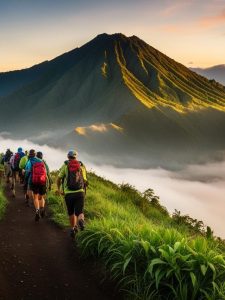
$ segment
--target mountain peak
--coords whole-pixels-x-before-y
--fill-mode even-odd
[[[97,34],[96,38],[93,39],[96,40],[96,39],[101,41],[112,40],[116,40],[114,41],[121,40],[127,40],[130,38],[125,35],[121,33],[115,33],[111,34],[105,33],[103,33],[98,35]]]
[[[103,34],[99,34],[98,33],[97,38],[103,38],[108,37],[119,38],[123,37],[124,38],[129,38],[127,36],[122,33],[115,33],[111,34],[105,33],[101,33]]]
[[[119,39],[128,40],[138,41],[145,42],[137,36],[135,35],[129,36],[129,37],[122,33],[115,33],[111,34],[105,33],[104,33],[97,35],[96,38],[99,39],[103,40],[108,39],[121,40]]]
[[[181,64],[170,58],[134,35],[129,37],[121,33],[108,34],[104,32],[79,48],[66,53],[48,62],[29,69],[8,74],[0,74],[0,130],[14,132],[23,137],[34,137],[44,142],[53,139],[58,143],[58,136],[62,138],[62,145],[68,148],[75,144],[81,145],[95,156],[97,152],[104,157],[106,147],[109,154],[110,160],[116,161],[124,153],[122,160],[126,159],[130,162],[130,157],[135,157],[138,152],[143,161],[143,166],[164,159],[166,166],[174,155],[178,158],[177,151],[188,151],[195,147],[197,158],[200,149],[201,154],[207,146],[221,151],[225,146],[224,132],[225,128],[225,87],[196,74]],[[168,149],[169,156],[161,156],[159,148]],[[78,128],[78,133],[87,133],[74,136],[74,129],[70,136],[71,128]],[[132,163],[137,167],[135,159],[131,158]],[[9,114],[14,122],[8,122]],[[116,148],[112,143],[116,140]],[[180,159],[184,161],[181,154]]]
[[[168,107],[180,112],[194,111],[205,108],[212,108],[225,111],[225,92],[224,87],[197,75],[181,64],[178,63],[152,47],[135,35],[128,37],[121,33],[107,34],[109,33],[102,33],[78,49],[73,50],[60,56],[45,64],[42,68],[35,67],[36,73],[32,72],[25,74],[17,76],[11,89],[13,72],[10,77],[4,77],[0,82],[0,87],[6,88],[6,82],[9,86],[8,90],[2,92],[3,95],[33,82],[42,77],[43,87],[48,87],[50,95],[52,92],[52,85],[58,83],[66,73],[68,77],[68,82],[72,81],[75,91],[71,92],[71,86],[68,90],[68,98],[74,98],[76,90],[80,90],[80,86],[84,86],[86,81],[91,86],[92,79],[95,84],[89,89],[92,90],[97,81],[99,90],[95,92],[104,98],[104,88],[109,89],[111,94],[115,94],[113,88],[122,82],[122,86],[123,92],[127,94],[127,100],[130,96],[136,103],[143,105],[149,109],[161,107]],[[38,84],[35,83],[35,93],[39,91]],[[27,95],[28,88],[24,88],[23,92]],[[91,99],[90,95],[86,95],[84,99]],[[70,69],[72,73],[67,73]],[[71,77],[73,71],[75,75]],[[120,97],[124,99],[125,95]]]

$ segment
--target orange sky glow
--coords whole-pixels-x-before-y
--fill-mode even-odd
[[[225,0],[206,0],[202,1],[186,0],[168,0],[152,1],[142,0],[138,1],[130,0],[113,1],[94,0],[88,4],[80,0],[68,0],[62,1],[58,0],[20,1],[10,0],[4,2],[0,1],[0,37],[1,41],[0,54],[0,72],[25,68],[53,58],[65,52],[81,46],[100,33],[110,33],[120,32],[128,36],[136,35],[152,46],[179,62],[189,67],[207,67],[219,64],[225,64]]]

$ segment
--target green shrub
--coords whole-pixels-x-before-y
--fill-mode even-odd
[[[208,239],[204,237],[205,233],[202,229],[202,223],[187,216],[181,216],[178,211],[176,216],[170,217],[166,209],[160,205],[158,198],[151,189],[142,194],[129,184],[116,185],[91,173],[89,177],[89,186],[85,204],[85,214],[88,219],[86,229],[77,235],[77,244],[84,256],[100,259],[110,273],[112,278],[118,282],[118,288],[124,291],[129,299],[180,299],[184,300],[195,299],[225,299],[225,260],[222,240],[218,241],[213,237],[212,233],[208,228]],[[53,219],[62,226],[69,225],[62,197],[56,197],[52,192],[49,197],[49,205],[53,215]]]
[[[3,192],[3,188],[1,184],[0,187],[0,221],[3,217],[6,209],[7,202],[6,198]]]
[[[148,224],[140,224],[130,220],[130,222],[116,218],[108,218],[100,220],[94,219],[88,226],[86,230],[78,234],[77,241],[85,256],[99,257],[106,267],[110,270],[112,278],[119,282],[119,288],[127,292],[132,299],[221,299],[225,299],[224,289],[225,267],[225,263],[224,256],[219,254],[216,250],[212,249],[204,238],[199,238],[190,241],[176,230],[159,227],[149,227]]]

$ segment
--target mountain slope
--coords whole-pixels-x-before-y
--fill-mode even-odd
[[[12,94],[0,98],[1,111],[0,116],[0,122],[1,130],[11,131],[14,135],[52,144],[63,147],[73,147],[75,142],[81,150],[93,155],[97,154],[104,156],[106,161],[114,160],[122,155],[134,164],[133,158],[136,153],[140,153],[144,164],[151,153],[153,161],[162,161],[161,157],[163,152],[167,152],[168,157],[180,157],[175,153],[178,149],[183,161],[183,152],[188,153],[190,159],[198,154],[190,154],[190,149],[201,152],[216,151],[224,149],[225,145],[223,134],[225,127],[225,89],[222,85],[198,75],[150,46],[136,36],[128,37],[121,34],[108,35],[103,33],[80,48],[64,54],[54,60],[45,63],[46,67],[36,66],[40,71],[35,79],[18,89],[12,86]],[[13,122],[7,120],[10,114]],[[42,132],[47,133],[44,140]]]
[[[202,75],[211,80],[213,80],[213,79],[218,82],[224,85],[225,87],[225,65],[218,65],[208,68],[190,68],[190,69],[198,74]]]
[[[225,244],[214,237],[210,228],[205,229],[202,222],[185,215],[181,216],[180,212],[176,210],[171,219],[165,208],[161,206],[158,198],[150,188],[142,194],[128,184],[117,185],[90,172],[88,176],[89,186],[85,201],[86,227],[84,231],[80,231],[75,239],[84,256],[94,260],[98,259],[104,264],[112,277],[119,282],[118,287],[125,292],[124,299],[204,299],[207,290],[208,299],[224,299],[224,276],[225,264],[224,260],[225,255],[224,248]],[[62,198],[56,197],[53,190],[49,195],[48,202],[54,221],[59,225],[64,227],[67,223],[66,209],[61,205]],[[212,286],[216,281],[218,285],[218,297],[214,292]],[[193,282],[191,278],[195,278],[197,288],[193,289]],[[211,267],[202,272],[205,266],[211,265]]]

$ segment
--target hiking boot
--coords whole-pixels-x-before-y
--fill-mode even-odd
[[[35,217],[35,221],[38,222],[40,218],[40,214],[39,210],[37,211],[36,212]]]
[[[77,226],[76,226],[70,230],[70,236],[71,238],[75,238],[76,234],[77,234],[78,230]]]
[[[45,209],[43,208],[40,209],[40,214],[41,218],[44,218],[45,216]]]
[[[81,218],[78,222],[80,230],[83,231],[85,227],[84,220],[82,219]]]

